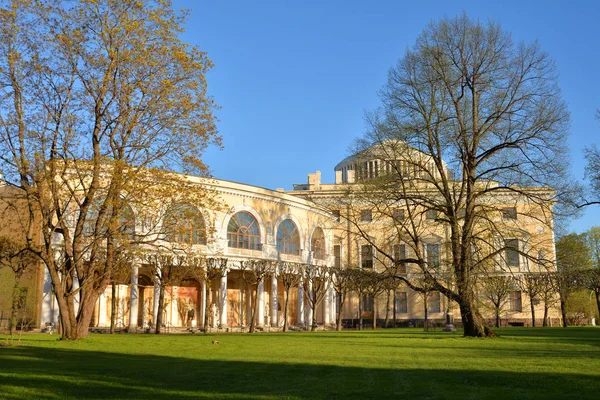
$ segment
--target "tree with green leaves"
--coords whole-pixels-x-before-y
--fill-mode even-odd
[[[190,184],[184,177],[168,172],[172,170],[206,176],[208,171],[200,156],[209,144],[220,145],[213,114],[216,105],[207,93],[206,73],[213,65],[205,53],[179,39],[187,15],[174,11],[169,1],[148,0],[132,1],[103,0],[66,2],[58,0],[3,0],[0,4],[0,74],[5,95],[0,98],[0,167],[7,181],[22,191],[30,224],[26,229],[28,246],[47,267],[56,293],[64,338],[77,339],[87,336],[96,301],[112,279],[117,253],[131,246],[156,240],[157,234],[143,236],[126,231],[128,203],[134,202],[141,219],[185,193],[196,203],[206,205],[210,197],[207,190]],[[36,241],[34,231],[41,229],[42,241]]]

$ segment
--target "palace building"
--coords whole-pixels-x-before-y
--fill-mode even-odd
[[[352,190],[368,179],[391,173],[391,166],[402,169],[408,175],[421,173],[410,168],[416,162],[427,167],[427,157],[415,150],[408,153],[412,163],[387,159],[375,151],[368,157],[350,156],[335,167],[335,183],[322,183],[320,172],[309,174],[307,184],[296,184],[292,191],[274,190],[223,180],[209,180],[191,176],[185,177],[193,184],[210,188],[224,206],[217,209],[199,209],[183,201],[171,205],[162,218],[185,229],[174,231],[163,231],[159,241],[187,244],[202,256],[226,261],[226,267],[220,276],[208,283],[188,279],[166,287],[163,311],[158,308],[159,287],[153,268],[143,259],[131,263],[128,277],[118,281],[114,289],[109,285],[97,301],[90,329],[103,330],[110,325],[112,304],[117,328],[139,333],[153,326],[160,312],[166,331],[203,326],[207,308],[209,325],[218,329],[241,330],[248,326],[254,299],[257,303],[255,316],[258,327],[279,329],[283,326],[285,293],[279,267],[283,263],[300,266],[342,267],[384,271],[394,262],[377,254],[377,248],[385,248],[397,259],[410,258],[414,249],[402,240],[394,224],[407,219],[406,204],[396,203],[388,216],[377,204],[362,200],[349,200]],[[505,227],[506,235],[491,240],[502,240],[505,249],[496,256],[495,273],[513,276],[540,266],[533,266],[532,259],[554,260],[554,236],[551,220],[546,223],[536,216],[552,206],[532,203],[512,192],[500,191],[487,197],[491,221]],[[425,318],[442,323],[450,313],[460,320],[459,309],[438,292],[419,293],[398,282],[397,288],[385,290],[375,296],[357,296],[352,290],[341,311],[345,326],[356,326],[360,300],[364,321],[386,321],[395,326],[419,326]],[[41,265],[28,271],[21,279],[27,290],[27,317],[33,327],[40,328],[59,322],[59,312],[48,270]],[[338,308],[336,293],[331,283],[325,289],[322,301],[313,309],[308,297],[311,287],[301,280],[290,292],[287,322],[291,327],[306,328],[314,315],[319,326],[330,327],[334,325]],[[423,249],[428,265],[442,268],[447,255],[448,230],[431,210],[424,210],[420,219]],[[531,324],[530,299],[516,286],[507,296],[501,313],[503,324]],[[273,264],[273,272],[258,285],[252,285],[244,276],[243,263],[259,259]],[[0,325],[6,327],[10,312],[11,272],[4,267],[0,272]],[[148,234],[149,225],[133,206],[129,210],[131,235]],[[17,220],[10,217],[10,211],[5,206],[1,234],[10,235],[16,231]],[[407,276],[418,276],[419,268],[407,262],[398,272]],[[481,288],[481,310],[491,321],[494,315]],[[2,198],[18,197],[19,189],[5,185],[0,188]],[[541,319],[544,311],[543,303],[534,298],[536,313]],[[556,319],[557,311],[552,311],[547,318]],[[543,188],[527,188],[533,191],[549,191]],[[363,240],[366,233],[372,240]]]

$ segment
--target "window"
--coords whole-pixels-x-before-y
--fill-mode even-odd
[[[84,224],[83,231],[84,236],[91,236],[98,235],[98,237],[105,236],[108,232],[108,223],[113,209],[105,197],[94,199],[89,206]],[[135,233],[135,214],[129,205],[121,198],[117,207],[121,207],[117,220],[118,225],[115,230],[116,235],[120,234],[132,238]],[[103,213],[102,220],[99,221],[101,210]],[[98,231],[95,230],[98,223]]]
[[[202,214],[194,207],[184,204],[178,204],[171,207],[165,216],[164,223],[165,239],[170,242],[176,243],[195,244],[206,245],[206,234],[205,223]]]
[[[426,244],[425,249],[427,263],[429,268],[437,269],[440,265],[440,244]]]
[[[232,216],[231,220],[229,221],[227,234],[228,244],[229,247],[255,250],[261,250],[260,241],[260,232],[258,223],[254,217],[247,212],[239,212]]]
[[[363,222],[371,222],[372,220],[372,212],[370,209],[360,210],[360,221]]]
[[[311,240],[311,249],[313,253],[314,258],[316,259],[325,260],[325,239],[323,231],[321,228],[316,228],[313,233]]]
[[[277,250],[281,253],[295,255],[300,255],[300,239],[299,235],[298,230],[294,222],[289,219],[286,219],[279,225],[276,238],[277,244]]]
[[[339,223],[341,220],[341,214],[340,210],[332,210],[333,218],[334,216],[335,221]]]
[[[519,239],[506,239],[505,242],[505,251],[506,265],[509,267],[520,267],[519,246]]]
[[[441,311],[440,297],[441,297],[439,292],[428,292],[427,296],[427,300],[428,312],[431,313],[440,313]]]
[[[407,270],[406,263],[407,262],[401,261],[407,258],[407,244],[393,244],[393,253],[394,261],[397,267],[397,272],[401,274],[406,274]]]
[[[405,211],[406,210],[397,208],[393,210],[392,216],[395,222],[400,222],[404,221],[405,217]]]
[[[436,220],[438,215],[437,210],[427,210],[426,213],[426,219],[429,220]]]
[[[521,312],[522,310],[522,305],[521,292],[519,291],[515,291],[510,293],[509,298],[509,310],[512,311],[517,312]]]
[[[504,208],[502,211],[502,218],[506,220],[517,220],[517,212],[515,207],[507,207],[509,208]]]
[[[407,292],[396,292],[395,295],[395,302],[396,312],[399,313],[408,313],[407,304]]]
[[[373,268],[373,253],[372,246],[367,244],[368,245],[362,245],[361,248],[361,262],[362,268],[371,269]]]
[[[362,298],[362,304],[363,312],[373,312],[374,310],[374,300],[372,296],[370,295],[364,295]]]
[[[334,245],[334,266],[338,268],[341,267],[341,246],[339,245]]]

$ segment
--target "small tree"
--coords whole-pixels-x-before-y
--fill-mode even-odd
[[[512,278],[504,275],[490,275],[480,280],[482,287],[482,295],[491,303],[495,316],[495,327],[499,329],[501,320],[501,313],[508,300],[510,292],[514,290],[514,283]]]
[[[27,288],[22,287],[20,281],[25,272],[35,266],[37,262],[35,255],[28,251],[27,247],[7,237],[1,235],[0,240],[0,267],[6,267],[12,270],[14,278],[11,299],[10,330],[11,337],[18,323],[18,313],[25,308],[27,296]]]
[[[343,306],[348,295],[351,290],[352,286],[353,273],[351,269],[345,268],[341,266],[334,267],[330,268],[331,279],[331,283],[336,294],[336,299],[337,303],[336,308],[336,330],[341,332],[342,328]]]
[[[358,327],[359,330],[363,330],[363,300],[368,290],[371,283],[371,275],[370,277],[371,272],[363,269],[350,269],[351,273],[351,289],[357,294],[358,298],[358,316],[359,320]]]
[[[366,274],[365,278],[367,282],[365,293],[373,299],[373,311],[372,320],[373,324],[372,329],[376,329],[377,315],[377,304],[376,300],[379,295],[386,289],[387,279],[387,275],[374,271],[370,271]]]
[[[306,265],[303,269],[303,276],[307,302],[312,312],[311,331],[315,331],[317,326],[317,308],[321,303],[326,295],[326,291],[329,285],[330,277],[329,268],[325,266],[313,265]]]
[[[252,313],[250,317],[250,322],[249,333],[254,333],[256,326],[256,317],[258,313],[258,308],[259,304],[258,299],[258,286],[264,283],[265,279],[275,271],[275,265],[273,262],[266,260],[250,260],[241,262],[240,267],[244,281],[250,286],[256,286],[256,295],[252,297],[252,290],[250,294],[251,298],[251,307]]]
[[[536,325],[535,307],[540,301],[540,296],[544,290],[546,272],[526,272],[516,277],[515,280],[520,290],[524,292],[528,295],[530,302],[531,317],[532,321],[532,326],[535,327]]]
[[[283,283],[285,299],[284,306],[284,319],[283,332],[288,332],[288,315],[290,292],[291,288],[297,286],[299,282],[302,275],[302,267],[300,264],[288,262],[280,262],[279,265],[279,278]]]
[[[581,288],[584,283],[582,271],[589,270],[592,264],[591,252],[587,242],[585,234],[575,234],[573,233],[562,237],[556,242],[557,271],[554,275],[556,284],[559,294],[563,328],[568,326],[567,306],[571,294]]]
[[[204,307],[204,333],[207,334],[209,325],[209,306],[211,303],[210,299],[211,287],[211,282],[217,278],[221,278],[226,270],[228,262],[228,258],[218,258],[213,257],[206,259],[204,266],[204,273],[200,276],[204,281],[205,287],[207,292]]]

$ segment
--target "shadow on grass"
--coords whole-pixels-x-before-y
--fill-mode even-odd
[[[517,365],[514,372],[465,370],[413,369],[409,366],[396,369],[383,369],[376,366],[362,368],[324,365],[288,363],[276,363],[190,359],[186,358],[30,347],[0,348],[0,398],[13,399],[48,398],[125,398],[129,399],[214,398],[295,398],[302,399],[325,398],[410,398],[504,399],[567,398],[575,395],[579,399],[596,399],[600,390],[600,383],[596,376],[580,374],[542,373],[522,373]]]

